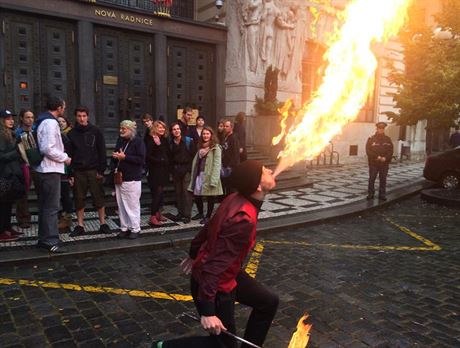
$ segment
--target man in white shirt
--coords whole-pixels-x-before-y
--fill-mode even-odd
[[[37,135],[39,150],[43,156],[43,160],[35,169],[38,175],[39,181],[39,219],[38,240],[37,247],[44,249],[52,253],[61,253],[67,251],[58,243],[60,242],[58,226],[58,218],[60,197],[61,181],[61,175],[64,174],[64,165],[70,165],[71,159],[65,152],[60,129],[57,118],[64,115],[66,105],[64,100],[54,97],[50,97],[47,104],[47,111],[39,115],[37,119]]]

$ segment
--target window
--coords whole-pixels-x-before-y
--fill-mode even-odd
[[[315,91],[321,82],[322,74],[320,70],[323,62],[322,57],[325,51],[325,49],[320,45],[316,43],[311,42],[307,42],[303,57],[302,64],[302,104],[310,100],[314,91]]]

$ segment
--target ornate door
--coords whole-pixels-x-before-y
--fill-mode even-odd
[[[104,128],[112,141],[117,135],[120,121],[127,119],[136,120],[139,124],[142,113],[153,113],[153,82],[153,64],[152,43],[153,39],[149,36],[137,34],[133,34],[102,28],[97,28],[95,37],[96,43],[96,92],[97,124]]]
[[[43,111],[46,106],[47,95],[57,96],[65,99],[69,110],[73,110],[77,99],[75,75],[75,27],[73,23],[40,19],[27,16],[6,13],[2,18],[4,33],[4,89],[2,96],[5,106],[11,108],[17,112],[23,108],[30,108],[36,113]]]
[[[189,105],[199,110],[200,115],[204,116],[208,124],[214,125],[216,116],[215,99],[215,88],[216,84],[215,77],[214,46],[197,43],[173,39],[168,40],[168,109],[169,123],[176,118],[177,110]]]

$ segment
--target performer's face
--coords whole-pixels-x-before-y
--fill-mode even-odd
[[[266,193],[275,188],[276,184],[275,179],[273,175],[273,171],[263,166],[262,169],[262,174],[260,184],[262,191]]]

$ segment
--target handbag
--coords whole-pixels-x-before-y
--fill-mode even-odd
[[[114,185],[121,185],[123,182],[123,177],[122,172],[118,170],[118,169],[120,162],[119,160],[117,166],[114,170],[113,177],[113,181]],[[126,152],[126,150],[130,142],[128,142],[125,147],[123,151],[124,152]]]
[[[123,183],[123,179],[122,172],[120,171],[118,171],[118,167],[114,170],[113,177],[113,183],[116,185],[121,185]]]

